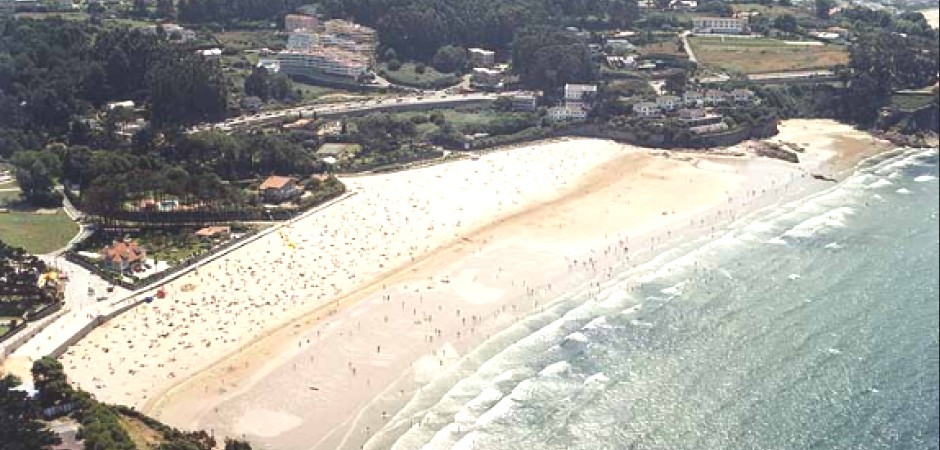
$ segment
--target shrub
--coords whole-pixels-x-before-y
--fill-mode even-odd
[[[401,68],[402,64],[399,60],[395,59],[393,59],[388,62],[387,66],[390,71],[397,71]]]
[[[418,63],[415,67],[415,72],[418,74],[424,74],[426,71],[426,65],[422,63]]]

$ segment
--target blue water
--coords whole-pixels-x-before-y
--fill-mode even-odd
[[[422,410],[421,425],[404,432],[393,448],[569,450],[574,449],[698,450],[707,449],[937,449],[940,394],[938,269],[939,264],[937,149],[897,150],[872,162],[832,189],[735,223],[721,239],[688,246],[656,262],[643,273],[625,272],[600,288],[572,294],[547,311],[518,326],[509,342],[500,343],[499,351],[472,367],[437,403]]]

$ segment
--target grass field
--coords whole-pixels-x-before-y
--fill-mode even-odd
[[[248,50],[246,49],[258,50],[262,48],[282,48],[286,43],[285,38],[274,33],[268,30],[258,31],[246,31],[233,31],[214,33],[213,36],[219,44],[237,50]]]
[[[20,202],[20,193],[17,191],[0,191],[0,208],[7,208],[13,205]]]
[[[65,246],[68,242],[78,231],[78,226],[61,209],[52,214],[48,214],[14,210],[6,213],[0,213],[0,239],[10,245],[21,247],[31,253],[38,254],[47,253]]]
[[[700,63],[708,67],[746,74],[780,72],[828,68],[840,64],[848,63],[848,53],[844,47],[833,45],[792,45],[780,40],[764,38],[741,38],[707,37],[697,36],[689,39],[693,50]]]
[[[399,70],[393,71],[389,70],[386,64],[379,65],[386,75],[383,76],[393,83],[417,87],[443,87],[439,84],[447,84],[451,85],[456,84],[460,81],[459,77],[449,74],[441,73],[428,66],[425,69],[424,73],[417,73],[415,63],[403,63]]]
[[[929,94],[918,95],[914,94],[895,94],[891,96],[890,105],[902,109],[900,110],[911,111],[916,110],[930,104],[933,99],[933,95]]]
[[[798,17],[812,17],[813,11],[808,7],[790,6],[792,7],[783,7],[771,4],[769,5],[764,5],[757,3],[738,3],[730,5],[736,13],[756,12],[765,17],[772,18],[785,14],[789,14]]]

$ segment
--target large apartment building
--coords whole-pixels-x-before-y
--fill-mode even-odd
[[[351,78],[356,81],[362,76],[370,73],[377,41],[376,33],[373,29],[342,20],[331,20],[325,22],[316,30],[304,27],[298,28],[288,35],[287,49],[278,53],[275,57],[279,71],[288,75],[313,77],[324,75],[335,77]],[[303,23],[294,18],[292,25],[296,26]]]
[[[369,74],[369,61],[360,55],[340,50],[320,48],[315,48],[304,51],[283,50],[276,55],[280,72],[289,75],[313,77],[320,75],[349,78],[356,80],[361,76]]]

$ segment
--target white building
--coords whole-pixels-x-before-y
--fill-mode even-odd
[[[561,106],[552,107],[547,110],[547,116],[554,121],[564,121],[585,120],[587,119],[588,111],[582,107],[565,105]]]
[[[129,99],[125,101],[120,101],[110,102],[106,104],[106,109],[111,110],[118,108],[132,109],[135,107],[135,103]]]
[[[299,32],[293,32],[288,35],[288,39],[286,47],[288,50],[295,51],[305,51],[310,49],[320,43],[319,35],[312,32],[303,31]]]
[[[265,58],[266,59],[260,59],[256,67],[263,68],[267,70],[271,73],[275,73],[279,72],[280,68],[280,64],[279,64],[278,60]]]
[[[727,94],[723,91],[715,89],[710,89],[705,91],[703,95],[703,99],[706,104],[716,104],[725,102],[727,99]]]
[[[704,102],[704,98],[703,94],[699,91],[687,91],[683,93],[683,102],[687,105],[694,106],[702,104]]]
[[[167,24],[153,25],[143,29],[145,33],[156,34],[158,27],[162,30],[165,35],[169,40],[183,43],[197,39],[195,31],[188,29],[176,24],[166,23]]]
[[[503,75],[503,71],[495,69],[477,67],[472,69],[471,81],[475,85],[487,87],[497,87],[502,83]]]
[[[660,110],[659,106],[655,103],[651,102],[642,102],[633,105],[632,109],[635,114],[641,117],[653,117],[659,115]]]
[[[656,98],[656,105],[661,109],[670,111],[676,109],[682,103],[678,96],[666,95],[664,96],[660,96]]]
[[[683,108],[678,111],[679,118],[686,120],[691,120],[704,118],[706,114],[705,110],[700,108]]]
[[[538,93],[518,93],[513,95],[509,96],[512,110],[517,111],[524,111],[528,112],[535,111],[537,107]]]
[[[581,84],[566,84],[564,89],[565,99],[565,103],[574,102],[584,102],[589,101],[597,94],[597,85]]]
[[[747,25],[747,20],[738,18],[712,17],[699,17],[693,19],[693,30],[697,33],[739,34],[745,33]]]
[[[205,57],[210,58],[219,58],[222,54],[222,50],[219,48],[209,48],[211,49],[197,50],[197,54],[198,53]]]
[[[634,56],[629,56],[625,57],[619,56],[607,56],[606,59],[607,65],[614,68],[618,68],[630,70],[634,70],[637,68],[637,64],[636,60]]]
[[[369,61],[359,55],[341,50],[328,50],[320,48],[316,48],[306,51],[292,51],[286,50],[278,53],[276,57],[280,72],[290,75],[314,77],[318,75],[327,75],[357,79],[361,76],[369,74]]]
[[[495,63],[495,53],[494,51],[478,48],[468,48],[468,54],[471,67],[492,67]]]
[[[377,35],[373,29],[343,20],[331,20],[324,22],[322,26],[323,32],[311,30],[308,26],[315,23],[301,17],[293,17],[291,26],[298,27],[288,35],[287,49],[278,53],[274,61],[278,70],[288,75],[314,77],[321,75],[337,76],[357,80],[363,75],[369,75],[377,42]],[[274,67],[271,60],[266,60],[267,66]],[[287,28],[287,16],[285,22]]]

